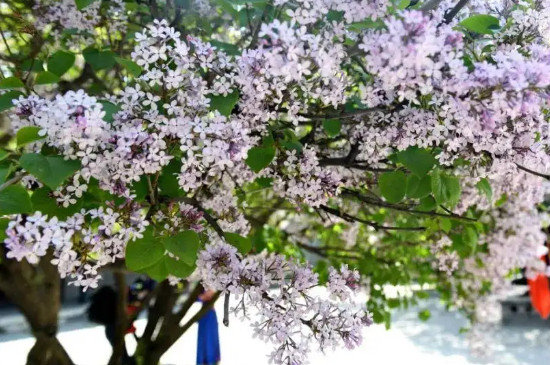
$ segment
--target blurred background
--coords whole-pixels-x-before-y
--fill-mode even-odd
[[[340,349],[323,354],[319,351],[311,355],[311,364],[318,365],[351,364],[406,364],[439,365],[493,364],[504,365],[541,365],[550,364],[550,322],[541,319],[531,306],[529,296],[524,295],[528,287],[519,285],[517,291],[501,302],[499,308],[487,309],[498,312],[495,322],[483,325],[469,332],[460,331],[468,322],[460,313],[447,311],[440,303],[435,293],[420,304],[421,319],[417,310],[397,310],[393,312],[391,329],[387,330],[383,325],[374,325],[365,331],[363,344],[355,350]],[[76,365],[88,365],[107,364],[112,350],[105,336],[104,327],[89,321],[85,313],[94,290],[83,294],[76,288],[63,285],[59,339]],[[215,306],[218,313],[222,359],[221,364],[234,365],[259,365],[268,364],[267,356],[272,349],[270,345],[254,337],[250,322],[232,317],[228,329],[222,325],[223,301],[218,301]],[[23,365],[34,340],[22,315],[4,297],[0,296],[0,351],[3,365]],[[162,365],[195,365],[197,338],[197,324],[162,357]],[[135,349],[135,341],[132,335],[126,335],[126,342],[130,353]],[[143,315],[135,323],[138,335],[144,330],[145,320]],[[103,286],[114,286],[113,279],[106,275]],[[190,316],[201,307],[197,302],[186,316]],[[130,284],[137,276],[131,275],[126,279]],[[399,288],[386,288],[390,291]]]

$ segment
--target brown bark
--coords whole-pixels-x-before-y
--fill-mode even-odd
[[[50,263],[52,256],[51,251],[36,265],[31,265],[25,260],[20,262],[6,258],[4,246],[0,246],[0,288],[6,295],[18,308],[25,317],[36,340],[28,355],[27,365],[73,365],[72,361],[56,337],[58,329],[58,314],[60,307],[60,278],[55,266]]]
[[[115,330],[115,334],[113,351],[109,361],[108,365],[122,365],[122,361],[125,350],[126,352],[125,343],[125,333],[128,326],[128,318],[126,310],[127,304],[127,292],[125,276],[124,272],[118,271],[113,271],[113,275],[115,280],[117,291],[117,308]]]

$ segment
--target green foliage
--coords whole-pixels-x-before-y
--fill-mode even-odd
[[[8,91],[0,96],[0,112],[2,112],[11,108],[14,106],[12,101],[19,98],[19,96],[23,95],[21,92],[17,91]]]
[[[58,156],[45,156],[35,153],[28,153],[21,156],[19,161],[20,165],[24,169],[53,190],[54,190],[64,182],[68,178],[74,174],[81,166],[80,161],[66,160],[62,157]]]
[[[325,132],[329,137],[333,137],[337,136],[340,132],[342,124],[340,120],[338,119],[328,119],[323,121],[323,128]]]
[[[476,185],[476,186],[481,193],[486,195],[490,202],[491,200],[492,202],[493,196],[492,188],[489,182],[486,178],[482,178]]]
[[[21,147],[33,142],[40,140],[45,138],[45,136],[38,135],[41,128],[33,126],[27,126],[29,127],[24,127],[18,130],[16,134],[16,142],[18,147]]]
[[[176,159],[172,159],[167,166],[164,167],[158,181],[158,186],[162,195],[173,198],[181,196],[183,193],[178,184],[177,175],[180,171],[181,167],[181,161]]]
[[[475,14],[462,21],[460,24],[469,31],[480,34],[493,34],[494,30],[499,29],[499,22],[498,18],[490,15],[480,14]]]
[[[221,95],[210,95],[210,109],[219,111],[220,115],[229,116],[237,103],[240,94],[236,91],[226,95],[227,96]]]
[[[25,87],[24,83],[18,78],[13,76],[12,77],[8,77],[6,78],[0,79],[0,89],[14,89],[23,88]]]
[[[31,202],[30,198],[25,188],[20,185],[12,185],[7,187],[0,191],[0,215],[20,214],[25,213],[31,213],[33,208]]]
[[[227,232],[224,233],[227,242],[237,248],[240,253],[244,255],[250,251],[252,247],[252,243],[250,239],[239,235],[235,233]]]
[[[195,232],[190,230],[186,230],[178,233],[172,236],[164,238],[163,243],[166,250],[177,256],[181,260],[188,265],[191,266],[195,263],[197,257],[197,253],[200,246],[200,242],[199,235]]]
[[[409,198],[417,198],[419,199],[427,197],[431,192],[431,177],[428,175],[423,176],[421,179],[416,176],[411,174],[407,177],[406,194]]]
[[[73,65],[76,58],[74,54],[69,52],[63,51],[57,51],[51,56],[49,58],[47,62],[47,68],[49,72],[54,74],[60,77],[66,73]]]
[[[116,62],[124,67],[132,76],[136,77],[140,76],[141,73],[143,69],[134,62],[130,60],[119,57],[115,57]]]
[[[405,197],[407,184],[407,178],[404,172],[400,171],[395,171],[393,172],[386,172],[380,175],[379,182],[380,191],[383,197],[390,203],[398,203]]]
[[[82,199],[78,200],[76,204],[73,204],[66,208],[58,204],[56,200],[53,196],[53,193],[51,189],[47,187],[43,187],[36,190],[32,193],[31,200],[34,211],[39,211],[46,215],[49,217],[57,217],[62,220],[78,212],[82,209],[83,203]]]
[[[162,259],[164,258],[165,248],[163,244],[158,240],[154,239],[151,232],[147,231],[143,238],[134,241],[129,243],[126,248],[126,266],[130,269],[136,271],[142,271],[155,265]]]
[[[6,239],[7,235],[6,234],[6,230],[10,221],[9,219],[5,218],[0,218],[0,242],[2,242]],[[0,262],[1,264],[1,260],[0,258]]]
[[[60,79],[59,76],[49,71],[41,71],[37,76],[35,80],[35,84],[38,85],[47,84],[51,84],[59,82]]]
[[[113,120],[113,115],[119,111],[120,107],[108,101],[104,100],[100,100],[99,103],[101,103],[105,112],[105,115],[103,119],[107,122],[112,122]]]
[[[252,147],[248,152],[248,156],[246,160],[247,165],[256,173],[260,171],[269,165],[274,158],[275,157],[276,151],[274,147]]]
[[[432,173],[431,180],[432,192],[435,199],[438,204],[447,204],[452,207],[456,205],[460,198],[461,192],[461,188],[459,180],[457,177],[447,175],[438,170],[437,170]]]
[[[86,62],[90,64],[93,70],[96,71],[113,68],[116,62],[114,52],[108,50],[106,51],[102,51],[95,48],[88,48],[83,51],[83,55]]]
[[[428,321],[431,316],[431,312],[427,309],[425,309],[419,312],[418,313],[418,318],[423,321]]]
[[[183,278],[191,274],[195,268],[195,261],[191,257],[186,255],[192,254],[192,247],[185,248],[186,245],[192,246],[196,243],[193,236],[185,233],[174,240],[161,240],[154,237],[151,231],[146,231],[143,238],[129,243],[126,249],[126,266],[133,271],[145,273],[155,280],[159,281],[163,280],[170,274]],[[179,261],[164,254],[167,247],[181,253]]]
[[[423,177],[434,167],[436,163],[436,159],[427,151],[423,149],[419,149],[418,147],[410,147],[406,150],[402,151],[398,154],[398,158],[400,162],[419,178]]]
[[[76,5],[79,10],[81,10],[92,4],[94,2],[99,0],[75,0]]]
[[[398,9],[401,10],[405,9],[410,6],[411,2],[411,0],[400,0],[397,6]]]

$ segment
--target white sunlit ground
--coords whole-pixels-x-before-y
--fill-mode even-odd
[[[433,298],[421,308],[429,308],[432,312],[432,318],[427,322],[420,322],[417,317],[417,310],[395,313],[392,329],[387,332],[383,326],[374,326],[365,331],[364,345],[353,351],[339,350],[325,354],[313,353],[311,357],[311,365],[360,364],[391,365],[395,364],[420,365],[466,365],[483,364],[506,365],[550,365],[550,323],[539,326],[501,326],[494,335],[491,344],[496,350],[492,358],[484,361],[470,357],[465,337],[457,332],[466,322],[459,314],[446,312]],[[67,350],[76,365],[105,365],[110,354],[110,347],[104,336],[103,327],[91,325],[83,319],[69,322],[61,326],[60,340]],[[251,336],[252,332],[247,323],[233,319],[228,329],[220,325],[220,334],[222,357],[221,365],[268,365],[266,355],[270,350],[270,346]],[[33,339],[26,334],[0,334],[0,365],[24,365],[26,354],[33,344]],[[197,328],[196,325],[169,350],[162,359],[162,365],[194,365]],[[223,303],[219,302],[216,308],[220,314]],[[145,323],[141,321],[137,323],[138,330]],[[127,344],[132,348],[130,337]]]

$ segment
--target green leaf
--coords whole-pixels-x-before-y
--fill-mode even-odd
[[[431,177],[428,175],[423,176],[425,177],[419,178],[412,174],[407,177],[407,196],[410,198],[420,199],[428,196],[431,192]]]
[[[227,242],[233,246],[236,247],[239,252],[244,255],[250,251],[252,247],[252,243],[250,239],[239,235],[235,233],[227,232],[224,233]]]
[[[482,14],[475,14],[462,21],[460,24],[469,31],[480,34],[493,34],[494,29],[499,29],[500,27],[498,18],[490,15]]]
[[[210,44],[218,49],[219,49],[225,52],[226,54],[236,56],[241,54],[239,47],[233,44],[222,42],[215,40],[210,40]]]
[[[457,204],[460,198],[461,194],[461,188],[460,184],[459,179],[453,176],[443,176],[443,182],[448,195],[448,199],[447,200],[449,204],[453,207]]]
[[[420,204],[416,207],[417,210],[424,211],[431,211],[435,210],[437,206],[437,202],[435,200],[432,196],[428,196],[420,200]]]
[[[442,230],[448,234],[452,227],[452,223],[450,219],[444,218],[439,218],[438,221],[439,221],[439,225]]]
[[[76,4],[78,10],[81,10],[92,4],[94,2],[98,0],[75,0],[75,4]]]
[[[281,143],[281,144],[285,149],[290,150],[296,150],[298,154],[301,154],[303,150],[303,145],[297,140],[289,140]]]
[[[158,186],[161,194],[166,196],[175,198],[183,195],[183,190],[179,187],[177,175],[181,169],[181,162],[178,158],[173,158],[167,166],[163,167],[162,172],[159,178],[158,182]]]
[[[110,69],[113,68],[116,62],[115,58],[115,54],[111,51],[100,51],[94,48],[88,48],[83,51],[83,55],[87,63],[89,63],[95,71],[106,69]]]
[[[58,156],[47,156],[47,157],[34,153],[27,153],[20,157],[19,164],[27,171],[53,190],[54,190],[64,182],[68,178],[74,174],[81,166],[80,161],[66,160],[62,157]]]
[[[113,119],[113,115],[117,113],[121,109],[119,105],[117,105],[105,100],[99,100],[99,103],[103,105],[103,109],[105,112],[104,121],[108,122],[112,122],[114,118]]]
[[[12,185],[7,187],[0,191],[0,215],[20,214],[25,213],[31,213],[33,209],[27,190],[20,185]]]
[[[24,88],[25,86],[23,82],[19,79],[19,78],[11,76],[13,77],[8,77],[0,80],[0,89],[11,89]]]
[[[45,138],[45,136],[39,135],[40,127],[32,126],[28,126],[22,128],[18,130],[16,134],[16,138],[17,146],[21,147],[25,145]]]
[[[42,61],[38,59],[31,59],[29,58],[24,61],[21,66],[21,70],[24,71],[28,71],[37,72],[42,71],[44,70]]]
[[[276,151],[274,147],[253,147],[248,151],[248,155],[246,161],[247,165],[255,172],[257,173],[269,165],[274,158]]]
[[[193,262],[193,265],[189,265],[184,262],[180,260],[179,261],[169,257],[165,257],[165,263],[168,270],[169,274],[173,275],[179,278],[185,278],[192,274],[196,267],[196,266]]]
[[[342,124],[340,120],[336,119],[328,119],[323,121],[323,128],[326,134],[330,137],[334,137],[338,135],[340,133]]]
[[[68,71],[73,65],[76,57],[73,53],[62,51],[57,51],[48,59],[47,63],[47,67],[48,71],[60,77]]]
[[[140,76],[141,72],[142,72],[142,68],[134,62],[130,60],[119,57],[115,57],[116,62],[123,66],[132,76],[136,77]]]
[[[462,233],[462,241],[472,247],[476,246],[478,242],[478,236],[476,230],[471,227],[465,227]]]
[[[378,182],[382,196],[390,203],[397,203],[401,201],[405,196],[406,190],[406,176],[404,172],[400,171],[395,171],[393,172],[386,172],[381,174]]]
[[[438,204],[448,203],[452,206],[456,205],[460,198],[461,193],[461,189],[459,179],[453,176],[448,176],[443,174],[438,170],[432,174],[431,183],[432,181],[432,192]]]
[[[6,180],[12,170],[11,166],[0,166],[0,184],[3,184]]]
[[[431,314],[430,310],[426,309],[421,311],[418,313],[418,318],[423,321],[427,321],[431,316]]]
[[[19,97],[23,95],[24,94],[18,91],[8,91],[0,96],[0,112],[7,110],[13,107],[14,105],[12,101],[19,98]]]
[[[148,194],[149,194],[149,187],[146,175],[142,175],[140,179],[131,183],[130,189],[135,196],[134,200],[137,201],[143,202]]]
[[[146,274],[150,277],[158,282],[160,282],[166,279],[170,273],[170,268],[168,267],[169,263],[169,258],[165,256],[160,259],[152,265],[140,271],[147,273]]]
[[[492,201],[493,197],[493,193],[492,188],[489,182],[486,178],[482,178],[476,185],[476,186],[480,192],[481,193],[486,195],[489,201]]]
[[[35,84],[38,85],[49,84],[56,83],[61,79],[57,75],[49,71],[43,71],[39,73],[38,74],[35,80]]]
[[[51,217],[55,216],[63,220],[72,215],[73,215],[81,210],[83,205],[83,199],[79,199],[76,204],[71,204],[66,208],[62,206],[57,203],[55,198],[51,196],[53,191],[47,187],[43,187],[34,191],[31,197],[32,204],[35,211],[39,211]]]
[[[10,220],[6,218],[0,218],[0,242],[3,242],[6,238],[7,237],[6,232],[5,232],[8,227]],[[1,259],[0,262],[1,264]]]
[[[402,0],[398,3],[397,8],[397,9],[401,10],[405,9],[411,4],[411,0]]]
[[[6,151],[2,149],[0,149],[0,161],[4,160],[5,159],[9,156],[9,153]]]
[[[175,255],[181,260],[188,265],[191,266],[195,263],[200,245],[200,241],[199,237],[197,233],[191,230],[185,230],[173,236],[167,237],[163,240],[164,247],[170,252]]]
[[[428,151],[414,147],[410,147],[406,150],[402,151],[398,153],[398,158],[401,163],[406,167],[414,174],[418,177],[421,178],[427,174],[436,164],[436,160]]]
[[[143,238],[129,243],[126,248],[125,261],[127,266],[130,270],[139,271],[149,268],[156,264],[164,258],[165,248],[158,240],[155,240],[150,232],[146,232]]]
[[[215,110],[219,111],[220,115],[229,116],[237,103],[239,98],[239,93],[236,91],[233,92],[225,96],[221,95],[210,95],[210,110],[214,111]]]

